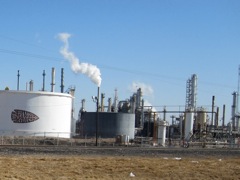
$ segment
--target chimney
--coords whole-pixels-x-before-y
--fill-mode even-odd
[[[108,112],[111,112],[112,100],[111,98],[108,98]]]
[[[52,75],[51,88],[51,92],[54,92],[55,82],[55,68],[52,68]]]
[[[43,84],[42,91],[45,91],[45,78],[46,74],[44,69],[43,71],[43,75],[42,73],[43,77]]]
[[[19,82],[20,74],[18,69],[18,74],[17,75],[18,79],[17,84],[17,89],[19,92]]]
[[[29,91],[33,91],[33,80],[30,80],[29,85]]]
[[[65,92],[64,91],[64,70],[65,69],[61,68],[61,84],[60,89],[61,87],[61,93]]]
[[[101,93],[101,112],[104,112],[104,102],[105,94],[103,93]]]

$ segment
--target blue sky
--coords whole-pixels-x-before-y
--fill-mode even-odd
[[[51,68],[56,67],[56,91],[60,91],[60,72],[63,67],[65,71],[65,89],[72,85],[76,86],[75,111],[79,111],[81,99],[85,98],[88,111],[95,110],[95,105],[90,97],[97,94],[97,86],[86,76],[80,73],[74,73],[71,69],[69,62],[61,56],[60,49],[64,44],[56,37],[60,33],[71,33],[69,40],[69,51],[73,52],[80,62],[84,62],[95,65],[100,69],[102,81],[101,86],[101,92],[106,94],[106,102],[109,97],[113,98],[117,87],[119,99],[123,100],[132,96],[131,85],[137,86],[143,84],[148,88],[149,92],[144,92],[144,99],[154,106],[159,106],[157,110],[162,110],[162,106],[185,105],[186,89],[186,80],[196,73],[198,77],[198,106],[210,106],[213,94],[216,99],[215,104],[220,107],[220,118],[222,114],[222,105],[226,104],[227,121],[230,119],[232,100],[232,92],[237,90],[238,84],[238,67],[240,63],[240,1],[236,0],[139,0],[55,0],[48,1],[25,0],[0,0],[0,58],[1,66],[0,89],[4,89],[7,85],[10,89],[17,89],[17,70],[20,70],[20,89],[24,90],[27,82],[34,80],[34,90],[40,90],[42,86],[42,71],[46,70],[46,89],[50,91]]]

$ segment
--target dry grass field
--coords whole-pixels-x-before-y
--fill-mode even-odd
[[[56,155],[52,154],[28,155],[23,155],[0,155],[0,179],[2,180],[6,179],[17,180],[62,180],[67,179],[71,180],[78,179],[144,179],[199,179],[221,179],[228,180],[240,179],[240,157],[228,157],[224,158],[214,157],[185,157],[179,158],[163,156],[152,157],[134,156],[110,156],[88,155],[90,156],[82,155]]]

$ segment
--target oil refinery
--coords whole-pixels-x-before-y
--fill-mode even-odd
[[[187,147],[192,146],[199,146],[204,147],[214,144],[220,144],[225,147],[234,147],[239,146],[240,128],[238,108],[238,92],[233,92],[233,100],[231,112],[231,121],[226,124],[225,117],[225,105],[223,105],[223,112],[220,116],[219,109],[215,104],[215,96],[212,96],[212,104],[210,110],[202,106],[197,104],[197,95],[198,77],[194,73],[186,82],[186,100],[184,108],[176,108],[176,110],[169,110],[167,106],[163,106],[161,110],[155,110],[155,106],[145,106],[142,89],[138,88],[130,97],[124,100],[119,100],[117,88],[113,99],[110,97],[105,100],[105,94],[100,92],[100,88],[97,89],[97,96],[92,96],[93,103],[96,103],[96,111],[92,112],[87,111],[85,98],[81,100],[81,106],[77,119],[74,118],[74,103],[75,87],[70,87],[64,93],[63,76],[63,69],[61,69],[61,92],[55,92],[55,68],[52,68],[51,75],[51,92],[45,91],[45,71],[43,71],[43,85],[40,91],[34,91],[33,80],[26,85],[26,90],[19,90],[19,70],[18,73],[18,86],[17,90],[12,90],[6,89],[0,91],[0,121],[1,125],[0,136],[26,136],[74,139],[89,138],[96,139],[96,146],[99,138],[104,139],[113,138],[117,143],[130,144],[138,144],[144,142],[149,145],[162,147],[175,146]],[[171,117],[171,122],[166,118]]]

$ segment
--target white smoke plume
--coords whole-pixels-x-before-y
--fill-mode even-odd
[[[137,92],[137,91],[140,87],[142,91],[144,96],[149,96],[153,95],[153,91],[154,92],[152,87],[149,85],[143,83],[137,82],[133,82],[129,88],[131,92]]]
[[[69,45],[68,40],[71,36],[71,34],[67,33],[59,33],[57,37],[60,40],[65,44],[61,47],[60,52],[63,56],[63,57],[69,61],[71,65],[71,69],[76,73],[81,73],[87,75],[91,80],[93,82],[99,87],[100,87],[102,79],[101,78],[101,74],[99,68],[97,68],[97,66],[91,64],[79,62],[79,60],[75,55],[73,52],[69,51]]]
[[[144,109],[149,109],[150,105],[151,106],[153,105],[147,100],[144,100],[144,106],[148,107]],[[152,112],[156,112],[157,111],[155,107],[151,107],[151,108]]]
[[[137,92],[137,91],[140,87],[143,94],[143,96],[152,96],[154,92],[153,88],[151,86],[144,83],[138,82],[133,82],[129,88],[131,92]],[[150,105],[151,107],[152,105],[148,100],[144,99],[144,105],[148,107],[144,109],[147,109],[145,110],[149,109]],[[155,107],[153,107],[151,108],[153,112],[156,112],[157,111]]]

